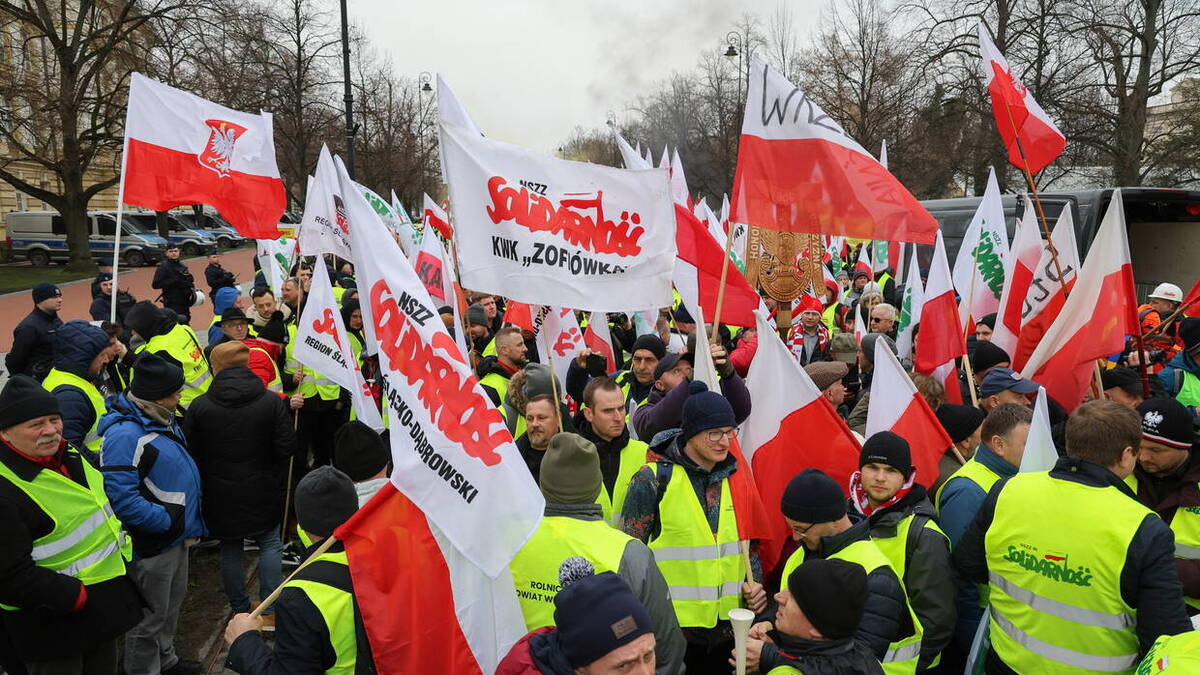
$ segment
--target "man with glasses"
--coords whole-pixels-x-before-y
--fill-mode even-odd
[[[896,330],[895,326],[897,315],[897,311],[895,307],[887,303],[879,303],[870,309],[869,328],[869,332],[887,334],[891,339],[896,340]]]
[[[737,523],[738,518],[729,479],[740,467],[731,449],[738,423],[730,402],[701,382],[690,382],[679,429],[663,433],[652,448],[661,458],[641,468],[631,481],[622,510],[622,530],[648,544],[667,583],[677,617],[687,643],[685,661],[688,673],[728,673],[725,656],[733,646],[728,610],[744,606],[757,613],[766,608],[767,598],[763,588],[756,544],[749,549],[755,582],[746,582]]]

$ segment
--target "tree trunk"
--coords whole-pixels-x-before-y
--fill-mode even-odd
[[[60,210],[66,230],[69,255],[67,269],[73,272],[95,272],[97,267],[90,251],[90,224],[85,203],[81,203],[76,199],[83,190],[65,190],[66,201]]]
[[[155,224],[158,235],[168,242],[170,235],[166,211],[155,211]]]

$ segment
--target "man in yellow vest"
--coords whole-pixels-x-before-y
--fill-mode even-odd
[[[103,394],[97,385],[106,365],[119,354],[120,343],[110,338],[103,330],[84,321],[74,320],[61,325],[56,331],[54,339],[54,366],[43,381],[43,387],[58,399],[62,412],[63,436],[78,449],[84,447],[93,452],[99,452],[102,440],[97,430],[100,418],[106,411]]]
[[[184,384],[179,405],[185,409],[195,398],[206,391],[212,378],[212,374],[196,335],[188,325],[178,322],[172,310],[157,308],[147,300],[136,304],[126,315],[126,323],[142,343],[133,348],[135,353],[151,352],[180,367],[184,374]]]
[[[290,404],[293,409],[298,409],[299,432],[298,436],[301,440],[299,459],[302,465],[311,452],[311,467],[329,464],[332,458],[334,435],[348,417],[349,393],[327,377],[305,366],[294,358],[294,349],[297,333],[297,323],[287,325],[288,342],[285,348],[285,367],[282,375],[285,392],[291,392]]]
[[[1184,318],[1179,324],[1180,340],[1183,344],[1183,349],[1171,359],[1158,375],[1167,393],[1189,408],[1195,418],[1200,418],[1200,351],[1200,318]]]
[[[258,634],[262,624],[261,618],[253,618],[247,613],[235,614],[226,627],[224,639],[230,650],[226,666],[239,673],[309,673],[322,672],[343,675],[374,671],[369,644],[362,629],[344,545],[338,541],[286,582],[275,606],[276,625],[274,650]],[[329,466],[321,466],[308,473],[297,485],[294,497],[295,511],[298,525],[312,542],[302,558],[307,559],[333,531],[356,512],[358,503],[353,483],[348,476]]]
[[[954,561],[961,576],[968,581],[988,585],[990,649],[985,659],[988,673],[1040,673],[1131,672],[1158,637],[1192,630],[1175,568],[1172,531],[1150,510],[1138,502],[1124,480],[1132,473],[1143,431],[1137,413],[1109,400],[1095,400],[1077,407],[1066,424],[1066,455],[1048,472],[1021,473],[996,483],[954,551]]]
[[[703,382],[692,382],[683,408],[680,432],[665,437],[656,448],[662,458],[639,469],[631,481],[622,511],[622,530],[648,544],[668,584],[677,617],[688,645],[685,660],[688,673],[728,673],[723,661],[733,643],[728,610],[745,605],[757,613],[765,609],[767,597],[762,585],[756,545],[750,549],[750,565],[754,572],[755,582],[745,582],[746,570],[738,527],[736,510],[729,480],[734,471],[743,470],[730,450],[737,424],[732,406],[722,395],[707,390]]]
[[[630,439],[626,417],[625,396],[620,386],[613,380],[606,377],[596,377],[589,380],[583,391],[584,407],[575,420],[576,429],[581,436],[595,445],[598,455],[603,481],[604,493],[609,497],[610,509],[606,516],[610,524],[619,527],[621,510],[630,481],[635,473],[649,461],[647,443]]]
[[[836,673],[848,675],[883,675],[884,670],[869,648],[854,639],[868,599],[867,575],[862,566],[845,560],[813,558],[797,566],[783,582],[783,586],[775,596],[778,606],[773,630],[767,631],[762,627],[752,630],[747,642],[747,669],[752,672],[764,672],[768,675],[797,675],[807,673]],[[761,669],[763,654],[776,665],[769,670]]]
[[[914,673],[920,651],[921,627],[909,604],[899,575],[890,561],[870,537],[869,523],[863,519],[853,525],[847,513],[847,503],[841,486],[819,469],[806,469],[792,479],[785,488],[780,505],[784,519],[792,530],[794,539],[802,544],[785,563],[783,573],[784,580],[807,558],[840,559],[860,565],[867,574],[868,595],[862,619],[855,634],[855,640],[868,647],[889,673]],[[770,656],[764,656],[763,668],[768,671],[778,665]]]
[[[953,638],[956,622],[955,591],[948,539],[936,523],[936,512],[923,485],[918,483],[908,441],[891,431],[882,431],[874,434],[863,443],[859,460],[859,471],[852,474],[850,481],[851,501],[857,512],[868,518],[871,539],[891,562],[901,580],[910,603],[921,624],[923,632],[918,672],[929,668]]]
[[[476,372],[479,382],[495,406],[501,406],[507,391],[510,378],[528,363],[526,356],[527,347],[519,327],[509,326],[500,329],[495,338],[496,354],[483,357],[476,367]]]
[[[58,401],[33,378],[14,374],[0,393],[0,571],[0,614],[7,648],[0,655],[0,663],[11,672],[39,672],[116,675],[118,638],[140,621],[143,607],[141,597],[125,567],[131,556],[131,545],[105,494],[102,475],[65,442]]]
[[[1141,417],[1142,435],[1133,476],[1127,481],[1135,491],[1140,502],[1158,514],[1175,534],[1175,569],[1181,581],[1186,603],[1193,608],[1190,613],[1200,610],[1200,458],[1192,451],[1195,438],[1191,415],[1183,405],[1171,398],[1151,398],[1138,406],[1137,413]]]
[[[531,538],[512,560],[510,567],[528,631],[554,624],[554,600],[563,583],[563,578],[592,573],[614,572],[624,579],[650,615],[656,637],[657,673],[682,673],[685,645],[663,576],[656,565],[654,557],[645,544],[605,523],[597,500],[601,492],[601,469],[595,446],[574,433],[559,433],[552,439],[541,466],[540,487],[546,501],[545,516]]]

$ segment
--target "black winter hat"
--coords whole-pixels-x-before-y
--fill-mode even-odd
[[[653,353],[658,359],[662,359],[666,353],[666,347],[662,340],[659,336],[651,334],[646,334],[638,337],[634,342],[630,350],[630,355],[639,350],[644,349]]]
[[[38,304],[45,300],[55,297],[60,297],[62,293],[59,287],[49,282],[41,282],[32,287],[32,296],[34,304]]]
[[[468,325],[478,325],[488,327],[491,325],[486,316],[486,313],[482,305],[477,304],[473,304],[468,307],[467,312]]]
[[[305,532],[322,537],[328,537],[358,510],[358,498],[353,482],[347,475],[331,466],[325,465],[310,471],[296,486],[294,500],[297,523]]]
[[[689,395],[683,406],[681,427],[684,443],[703,431],[729,426],[736,427],[737,422],[731,405],[723,395],[709,391],[706,383],[699,381],[689,382]]]
[[[1137,412],[1142,418],[1142,439],[1184,450],[1191,448],[1195,439],[1191,414],[1186,407],[1174,398],[1159,397],[1146,400],[1137,407]]]
[[[146,340],[158,334],[156,331],[164,320],[164,311],[148,300],[144,300],[133,305],[125,315],[124,324],[141,337]]]
[[[913,469],[909,443],[902,437],[890,431],[881,431],[874,434],[866,440],[862,446],[858,464],[860,468],[868,463],[876,463],[891,466],[899,470],[907,477]]]
[[[555,607],[554,616],[561,650],[571,668],[583,668],[621,646],[628,644],[641,636],[655,631],[648,612],[626,582],[612,571],[585,577],[568,585],[558,592],[554,600]]]
[[[829,476],[819,469],[807,468],[790,480],[781,498],[781,512],[789,519],[804,523],[821,523],[835,521],[846,515],[847,511],[846,497],[840,486]]]
[[[690,313],[684,305],[681,304],[672,311],[672,317],[676,323],[695,323],[695,319],[690,314]]]
[[[0,393],[0,431],[38,417],[49,415],[61,415],[61,409],[58,400],[38,382],[30,377],[20,374],[11,376]]]
[[[272,315],[265,325],[257,330],[257,338],[279,344],[285,344],[287,341],[287,333],[284,322],[284,317],[282,311],[276,310]]]
[[[354,482],[364,481],[373,477],[385,468],[390,458],[390,454],[380,435],[361,421],[353,420],[342,425],[335,434],[333,466],[343,472]]]
[[[877,340],[883,340],[893,354],[898,354],[894,341],[888,335],[881,333],[870,333],[862,338],[861,346],[864,357],[868,363],[874,364],[874,358]]]
[[[1184,346],[1184,351],[1189,355],[1195,355],[1200,354],[1200,318],[1187,317],[1180,322],[1179,329],[1179,334]]]
[[[973,371],[976,373],[989,369],[1003,363],[1011,363],[1011,357],[1005,350],[990,341],[979,341],[976,345],[970,360]]]
[[[1114,388],[1119,388],[1134,396],[1141,396],[1143,393],[1140,376],[1133,369],[1122,367],[1117,368],[1107,369],[1101,371],[1101,377],[1103,389],[1108,390]]]
[[[786,580],[787,587],[797,605],[811,624],[827,639],[836,640],[849,637],[856,633],[864,611],[868,593],[866,572],[861,565],[837,559],[812,558],[806,561],[793,570]]]
[[[979,428],[986,416],[985,412],[978,408],[973,406],[946,403],[940,406],[934,413],[954,444],[970,437],[973,432]]]
[[[153,352],[145,352],[133,365],[132,380],[129,387],[129,393],[140,399],[148,401],[156,401],[170,396],[181,389],[184,384],[184,376],[181,367],[167,361]]]
[[[997,314],[993,312],[984,316],[976,321],[976,325],[983,324],[994,330],[997,317]]]
[[[217,325],[222,325],[230,321],[240,320],[248,322],[248,318],[244,312],[244,311],[236,307],[230,307],[221,314]]]

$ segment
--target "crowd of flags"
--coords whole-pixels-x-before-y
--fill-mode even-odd
[[[1010,244],[994,172],[952,267],[938,223],[887,169],[886,144],[877,160],[777,70],[754,58],[733,191],[716,210],[690,194],[679,153],[664,149],[659,163],[616,133],[624,170],[572,162],[487,139],[439,75],[440,162],[454,206],[449,211],[426,194],[415,224],[392,191],[387,200],[351,180],[339,158],[323,148],[307,190],[299,241],[274,241],[285,200],[273,150],[270,114],[241,114],[136,74],[131,85],[122,187],[123,203],[155,209],[210,203],[244,234],[260,239],[260,260],[273,289],[280,285],[294,256],[334,254],[355,264],[368,353],[378,354],[388,394],[381,415],[351,366],[349,343],[321,264],[299,330],[310,366],[355,393],[355,411],[368,425],[391,428],[394,470],[391,483],[336,534],[345,541],[356,593],[380,672],[491,672],[523,627],[507,563],[538,525],[544,503],[500,419],[471,373],[462,328],[452,337],[432,309],[450,304],[460,328],[463,286],[509,297],[509,320],[547,338],[549,360],[561,378],[578,349],[597,348],[612,371],[619,367],[602,312],[625,311],[647,333],[675,290],[696,319],[758,329],[759,343],[747,377],[754,410],[742,429],[734,493],[743,538],[759,539],[765,565],[777,558],[789,531],[774,507],[791,475],[815,466],[847,485],[860,444],[779,338],[756,291],[744,278],[748,227],[823,235],[823,282],[842,296],[837,280],[853,241],[866,241],[848,272],[892,270],[902,290],[897,357],[877,340],[867,433],[891,429],[909,439],[918,476],[932,481],[949,439],[901,365],[901,358],[944,384],[948,399],[959,403],[958,368],[973,321],[996,312],[995,342],[1013,355],[1013,367],[1043,385],[1036,409],[1044,415],[1047,395],[1070,411],[1082,400],[1097,359],[1121,350],[1126,336],[1137,332],[1134,290],[1121,196],[1115,193],[1086,259],[1081,263],[1069,208],[1057,215],[1050,247],[1032,207],[1027,205]],[[1066,141],[980,27],[983,72],[1000,132],[1014,165],[1035,174],[1061,153]],[[933,245],[933,256],[923,281],[915,244]],[[696,378],[716,378],[702,348]],[[868,326],[860,308],[853,319],[860,342]],[[594,312],[582,331],[573,310]],[[1026,452],[1031,464],[1046,457]]]

